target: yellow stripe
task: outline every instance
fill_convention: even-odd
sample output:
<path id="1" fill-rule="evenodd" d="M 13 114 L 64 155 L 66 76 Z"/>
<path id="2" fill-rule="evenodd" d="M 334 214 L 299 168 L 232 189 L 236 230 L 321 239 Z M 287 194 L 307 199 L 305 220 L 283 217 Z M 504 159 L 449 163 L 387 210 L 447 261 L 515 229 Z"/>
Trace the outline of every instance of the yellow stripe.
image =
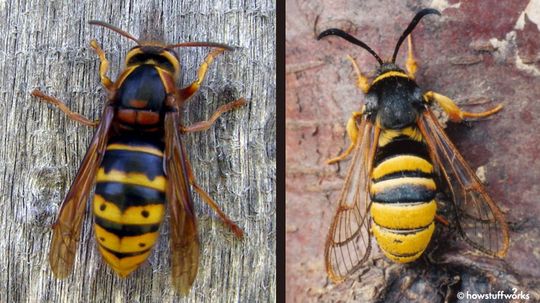
<path id="1" fill-rule="evenodd" d="M 151 154 L 161 157 L 163 157 L 163 152 L 159 149 L 147 146 L 132 146 L 123 144 L 115 143 L 114 143 L 107 146 L 107 150 L 122 150 L 133 151 Z"/>
<path id="2" fill-rule="evenodd" d="M 431 163 L 422 158 L 416 156 L 410 155 L 400 155 L 388 159 L 384 161 L 375 167 L 372 173 L 372 178 L 377 179 L 389 174 L 402 171 L 416 171 L 418 170 L 425 173 L 433 173 L 433 167 Z"/>
<path id="3" fill-rule="evenodd" d="M 128 67 L 125 69 L 124 70 L 114 83 L 115 87 L 117 89 L 122 86 L 122 85 L 125 80 L 138 66 L 131 66 L 133 67 Z"/>
<path id="4" fill-rule="evenodd" d="M 373 86 L 376 82 L 377 82 L 382 80 L 386 78 L 393 77 L 398 77 L 409 78 L 409 76 L 402 72 L 396 71 L 389 71 L 376 77 L 372 83 Z"/>
<path id="5" fill-rule="evenodd" d="M 138 255 L 130 257 L 126 257 L 121 259 L 119 259 L 114 255 L 106 250 L 106 249 L 99 245 L 98 246 L 99 250 L 102 255 L 104 259 L 116 273 L 122 277 L 126 277 L 128 275 L 137 268 L 138 268 L 140 264 L 146 260 L 151 252 L 151 251 Z"/>
<path id="6" fill-rule="evenodd" d="M 436 190 L 436 185 L 433 179 L 428 178 L 414 177 L 405 177 L 401 178 L 386 180 L 371 184 L 370 192 L 372 196 L 380 192 L 404 185 L 419 185 L 431 190 Z"/>
<path id="7" fill-rule="evenodd" d="M 175 89 L 175 87 L 170 87 L 170 85 L 171 81 L 167 81 L 166 78 L 171 76 L 171 73 L 168 71 L 164 69 L 157 66 L 155 66 L 155 67 L 158 72 L 158 76 L 159 74 L 162 83 L 165 88 L 166 92 L 169 93 L 173 92 Z"/>
<path id="8" fill-rule="evenodd" d="M 378 147 L 382 147 L 391 142 L 395 138 L 404 135 L 410 138 L 415 141 L 421 142 L 423 139 L 422 135 L 418 128 L 412 126 L 401 129 L 396 130 L 388 129 L 381 131 L 379 138 Z"/>
<path id="9" fill-rule="evenodd" d="M 382 228 L 372 222 L 372 230 L 379 246 L 384 251 L 393 255 L 403 255 L 414 254 L 421 255 L 417 253 L 424 251 L 428 244 L 435 228 L 434 222 L 432 222 L 428 228 L 412 233 L 406 233 L 400 231 Z M 409 262 L 413 260 L 406 260 L 411 257 L 407 257 L 393 258 L 387 254 L 387 256 L 397 262 Z"/>
<path id="10" fill-rule="evenodd" d="M 140 47 L 136 47 L 138 48 L 133 49 L 127 53 L 125 61 L 126 66 L 127 64 L 132 58 L 133 57 L 140 54 L 143 54 L 143 52 Z"/>
<path id="11" fill-rule="evenodd" d="M 165 57 L 173 64 L 174 74 L 176 76 L 179 74 L 180 70 L 180 65 L 178 59 L 168 51 L 164 51 L 160 54 L 163 55 Z"/>
<path id="12" fill-rule="evenodd" d="M 99 168 L 96 180 L 98 182 L 118 182 L 126 184 L 133 184 L 147 187 L 155 189 L 160 191 L 165 192 L 166 188 L 167 182 L 166 178 L 162 176 L 158 176 L 151 180 L 145 174 L 141 173 L 127 173 L 120 171 L 116 170 L 112 170 L 106 174 L 104 168 Z"/>
<path id="13" fill-rule="evenodd" d="M 155 243 L 159 235 L 159 231 L 147 233 L 141 235 L 135 236 L 126 236 L 120 237 L 115 234 L 110 232 L 95 224 L 95 235 L 98 242 L 103 246 L 113 251 L 121 253 L 132 253 L 144 251 L 152 247 Z"/>
<path id="14" fill-rule="evenodd" d="M 414 229 L 426 226 L 433 222 L 436 213 L 437 205 L 434 199 L 427 203 L 381 203 L 373 202 L 370 209 L 373 220 L 379 225 L 385 228 L 394 229 Z"/>
<path id="15" fill-rule="evenodd" d="M 159 224 L 163 219 L 165 208 L 163 204 L 150 204 L 143 206 L 134 206 L 126 208 L 122 213 L 121 209 L 117 205 L 104 199 L 101 195 L 95 194 L 93 202 L 93 207 L 94 215 L 116 223 L 125 224 Z"/>

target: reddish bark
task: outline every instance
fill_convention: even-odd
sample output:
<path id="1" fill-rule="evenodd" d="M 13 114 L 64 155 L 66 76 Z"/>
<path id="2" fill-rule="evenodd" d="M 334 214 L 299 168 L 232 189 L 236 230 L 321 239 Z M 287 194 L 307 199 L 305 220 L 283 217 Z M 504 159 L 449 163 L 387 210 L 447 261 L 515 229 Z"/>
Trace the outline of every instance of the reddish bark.
<path id="1" fill-rule="evenodd" d="M 338 38 L 315 39 L 315 34 L 330 27 L 339 27 L 360 38 L 384 58 L 391 56 L 396 41 L 416 11 L 431 4 L 427 1 L 350 1 L 340 0 L 332 2 L 293 0 L 287 2 L 287 111 L 287 231 L 287 300 L 291 302 L 353 300 L 357 301 L 402 300 L 433 302 L 440 301 L 446 296 L 453 299 L 458 291 L 483 292 L 510 291 L 514 287 L 540 300 L 540 251 L 537 245 L 540 233 L 539 142 L 540 119 L 535 118 L 540 109 L 539 25 L 525 17 L 523 29 L 516 26 L 529 1 L 432 1 L 452 6 L 441 10 L 442 17 L 429 16 L 422 20 L 414 33 L 415 51 L 419 66 L 417 81 L 423 89 L 436 91 L 452 98 L 468 111 L 479 111 L 501 102 L 506 106 L 501 112 L 488 120 L 462 125 L 449 125 L 447 131 L 473 169 L 484 166 L 486 178 L 486 188 L 503 210 L 511 227 L 511 243 L 508 255 L 502 263 L 477 254 L 452 233 L 440 226 L 427 252 L 433 259 L 424 258 L 410 265 L 393 265 L 381 256 L 378 247 L 374 247 L 369 270 L 361 279 L 356 278 L 336 287 L 327 280 L 323 258 L 323 250 L 326 234 L 333 214 L 348 162 L 331 166 L 324 164 L 325 160 L 340 153 L 349 143 L 345 133 L 345 124 L 352 111 L 359 110 L 364 96 L 356 87 L 352 67 L 344 57 L 349 54 L 356 58 L 363 72 L 372 73 L 378 63 L 364 50 Z M 406 53 L 406 45 L 401 49 L 397 62 L 403 66 Z"/>

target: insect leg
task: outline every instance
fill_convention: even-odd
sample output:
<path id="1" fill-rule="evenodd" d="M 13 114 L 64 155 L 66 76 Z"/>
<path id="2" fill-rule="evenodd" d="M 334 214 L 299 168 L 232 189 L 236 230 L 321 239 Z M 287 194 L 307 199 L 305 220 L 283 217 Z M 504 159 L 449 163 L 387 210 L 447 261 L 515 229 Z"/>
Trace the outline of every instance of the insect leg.
<path id="1" fill-rule="evenodd" d="M 190 183 L 203 200 L 206 203 L 214 210 L 223 222 L 224 224 L 228 226 L 231 230 L 238 238 L 242 238 L 244 233 L 242 229 L 235 224 L 225 213 L 221 210 L 216 202 L 196 183 L 190 163 L 186 160 L 186 168 L 189 180 Z"/>
<path id="2" fill-rule="evenodd" d="M 442 224 L 446 226 L 449 226 L 450 224 L 446 218 L 444 216 L 436 214 L 435 216 L 435 220 Z"/>
<path id="3" fill-rule="evenodd" d="M 333 164 L 337 162 L 341 161 L 349 155 L 352 151 L 356 145 L 357 140 L 358 136 L 358 131 L 357 122 L 359 118 L 361 118 L 364 112 L 364 107 L 361 112 L 353 112 L 352 117 L 348 120 L 346 128 L 348 136 L 349 136 L 351 143 L 347 149 L 340 155 L 334 158 L 327 160 L 327 164 Z"/>
<path id="4" fill-rule="evenodd" d="M 412 35 L 408 35 L 408 54 L 406 63 L 406 67 L 408 74 L 411 79 L 414 79 L 417 68 L 418 67 L 417 62 L 414 57 L 414 52 L 412 39 Z"/>
<path id="5" fill-rule="evenodd" d="M 77 113 L 70 111 L 68 107 L 61 101 L 54 97 L 45 94 L 39 90 L 36 89 L 31 92 L 32 95 L 41 99 L 44 101 L 57 107 L 67 115 L 69 119 L 73 120 L 82 124 L 93 127 L 95 127 L 100 123 L 97 121 L 93 121 Z"/>
<path id="6" fill-rule="evenodd" d="M 367 93 L 370 87 L 369 79 L 361 73 L 361 72 L 355 60 L 349 55 L 347 55 L 347 59 L 352 63 L 355 73 L 357 77 L 357 82 L 356 84 L 362 91 L 365 95 Z"/>
<path id="7" fill-rule="evenodd" d="M 99 71 L 102 84 L 103 84 L 108 91 L 111 91 L 113 88 L 113 83 L 110 78 L 108 78 L 106 74 L 108 70 L 109 66 L 109 61 L 107 60 L 104 52 L 101 48 L 96 40 L 90 40 L 90 45 L 94 50 L 97 54 L 100 60 L 100 66 Z"/>
<path id="8" fill-rule="evenodd" d="M 496 113 L 501 110 L 503 106 L 500 104 L 493 108 L 487 111 L 478 113 L 474 113 L 462 111 L 451 99 L 443 95 L 436 93 L 432 91 L 429 91 L 424 94 L 424 99 L 427 101 L 436 101 L 449 116 L 450 120 L 454 122 L 460 122 L 468 118 L 482 118 L 487 117 Z"/>
<path id="9" fill-rule="evenodd" d="M 242 98 L 231 102 L 230 102 L 219 107 L 213 114 L 210 119 L 204 121 L 200 121 L 193 124 L 189 126 L 181 126 L 181 130 L 185 133 L 203 131 L 209 129 L 222 114 L 247 104 L 246 100 Z"/>
<path id="10" fill-rule="evenodd" d="M 225 51 L 225 49 L 219 48 L 215 48 L 207 55 L 204 61 L 201 65 L 198 70 L 198 76 L 196 80 L 188 86 L 184 88 L 180 89 L 180 94 L 185 101 L 192 96 L 196 92 L 197 92 L 206 74 L 208 67 L 218 55 Z"/>

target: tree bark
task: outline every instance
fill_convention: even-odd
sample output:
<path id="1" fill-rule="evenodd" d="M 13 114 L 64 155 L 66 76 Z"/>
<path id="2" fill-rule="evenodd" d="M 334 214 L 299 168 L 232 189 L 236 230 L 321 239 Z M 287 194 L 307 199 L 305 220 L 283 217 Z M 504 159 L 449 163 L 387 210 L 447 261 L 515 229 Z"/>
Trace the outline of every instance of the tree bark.
<path id="1" fill-rule="evenodd" d="M 287 264 L 287 300 L 295 302 L 456 302 L 459 292 L 476 294 L 504 292 L 508 294 L 529 294 L 531 301 L 540 300 L 540 260 L 538 249 L 540 204 L 538 148 L 540 121 L 534 117 L 540 110 L 540 96 L 538 55 L 540 48 L 538 41 L 539 22 L 531 12 L 538 8 L 535 1 L 511 1 L 504 4 L 492 1 L 331 1 L 292 0 L 287 7 L 286 75 L 287 91 L 287 208 L 286 212 Z M 416 59 L 419 65 L 415 80 L 424 91 L 434 90 L 450 97 L 466 110 L 478 112 L 502 102 L 504 109 L 490 118 L 461 125 L 449 123 L 446 132 L 475 171 L 482 172 L 487 191 L 504 212 L 510 228 L 510 244 L 508 255 L 501 261 L 488 257 L 466 245 L 457 232 L 439 224 L 424 257 L 411 264 L 394 264 L 384 257 L 375 243 L 364 269 L 340 285 L 334 285 L 327 277 L 324 264 L 324 244 L 352 156 L 336 165 L 326 165 L 324 161 L 343 152 L 350 142 L 345 131 L 346 120 L 365 103 L 364 95 L 355 85 L 355 71 L 345 55 L 355 57 L 363 74 L 373 77 L 378 64 L 366 50 L 336 37 L 329 37 L 317 42 L 317 34 L 329 28 L 341 28 L 366 43 L 384 59 L 389 60 L 397 41 L 417 11 L 429 7 L 440 9 L 442 16 L 426 16 L 413 32 Z M 395 62 L 404 69 L 407 47 L 405 42 Z M 470 299 L 462 302 L 477 302 Z"/>
<path id="2" fill-rule="evenodd" d="M 112 64 L 108 75 L 114 80 L 123 67 L 124 55 L 135 43 L 105 28 L 88 25 L 88 21 L 94 19 L 108 22 L 142 39 L 160 39 L 170 43 L 190 41 L 212 41 L 236 46 L 236 50 L 222 55 L 212 64 L 200 90 L 185 108 L 184 116 L 186 125 L 209 118 L 218 107 L 239 97 L 245 97 L 250 104 L 222 116 L 209 131 L 182 136 L 198 182 L 246 233 L 243 240 L 237 240 L 193 191 L 201 249 L 199 273 L 186 302 L 275 302 L 275 5 L 274 1 L 118 1 L 7 1 L 0 1 L 0 160 L 0 232 L 0 302 L 172 302 L 179 299 L 171 289 L 168 218 L 162 226 L 160 238 L 147 262 L 126 279 L 119 278 L 101 259 L 94 240 L 90 207 L 84 222 L 73 273 L 66 280 L 58 280 L 52 275 L 48 262 L 51 228 L 63 199 L 76 173 L 94 130 L 69 120 L 61 111 L 30 96 L 32 89 L 37 88 L 64 101 L 70 109 L 92 119 L 98 119 L 107 97 L 99 79 L 99 59 L 89 47 L 90 39 L 97 39 Z M 193 80 L 209 48 L 182 48 L 177 50 L 183 68 L 179 86 L 185 86 Z"/>

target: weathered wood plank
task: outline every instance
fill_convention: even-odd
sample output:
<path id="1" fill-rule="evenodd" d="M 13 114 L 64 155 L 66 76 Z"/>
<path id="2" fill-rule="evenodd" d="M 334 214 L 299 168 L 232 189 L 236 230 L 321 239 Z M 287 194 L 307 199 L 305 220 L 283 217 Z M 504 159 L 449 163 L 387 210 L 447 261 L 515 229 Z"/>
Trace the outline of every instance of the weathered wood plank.
<path id="1" fill-rule="evenodd" d="M 99 82 L 98 59 L 88 46 L 90 39 L 96 38 L 105 50 L 111 63 L 110 77 L 114 78 L 122 68 L 123 56 L 135 43 L 110 31 L 86 24 L 91 19 L 107 21 L 137 36 L 152 36 L 160 30 L 147 25 L 163 23 L 162 32 L 167 42 L 198 41 L 223 42 L 240 48 L 219 58 L 212 66 L 200 92 L 185 109 L 187 124 L 208 118 L 217 107 L 242 95 L 251 102 L 246 107 L 225 115 L 209 131 L 183 136 L 199 183 L 246 232 L 245 240 L 237 241 L 195 194 L 202 251 L 199 274 L 187 302 L 260 302 L 275 301 L 275 20 L 275 2 L 270 0 L 226 1 L 37 1 L 0 0 L 0 160 L 0 284 L 4 290 L 0 294 L 0 302 L 171 302 L 177 300 L 170 286 L 168 223 L 163 224 L 161 238 L 148 262 L 127 279 L 118 278 L 101 260 L 92 235 L 91 217 L 87 216 L 73 274 L 62 282 L 52 277 L 47 260 L 51 232 L 50 227 L 92 136 L 93 130 L 70 121 L 61 112 L 30 97 L 29 92 L 36 87 L 65 101 L 72 110 L 94 119 L 98 118 L 106 96 Z M 208 49 L 178 49 L 183 67 L 182 84 L 191 82 Z"/>

